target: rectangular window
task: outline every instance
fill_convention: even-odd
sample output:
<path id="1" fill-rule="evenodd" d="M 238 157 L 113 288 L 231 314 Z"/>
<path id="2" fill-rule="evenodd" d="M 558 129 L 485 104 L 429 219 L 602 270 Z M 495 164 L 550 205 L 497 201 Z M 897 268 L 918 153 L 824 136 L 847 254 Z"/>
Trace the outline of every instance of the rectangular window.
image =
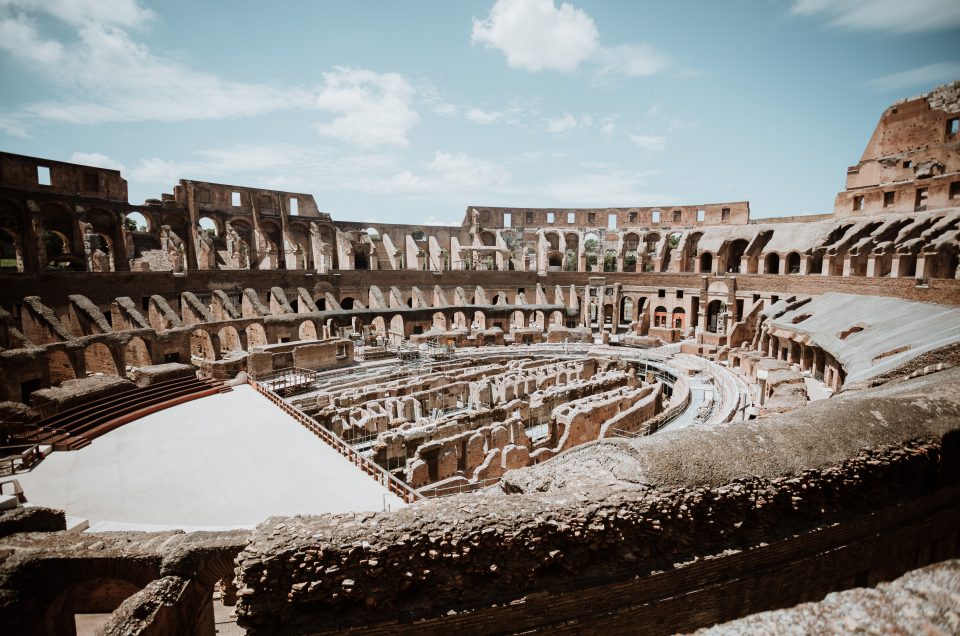
<path id="1" fill-rule="evenodd" d="M 575 222 L 575 213 L 571 212 L 567 212 L 567 223 L 570 224 L 574 224 Z"/>
<path id="2" fill-rule="evenodd" d="M 555 214 L 552 212 L 548 212 L 547 215 L 547 223 L 552 225 L 555 221 Z"/>
<path id="3" fill-rule="evenodd" d="M 889 207 L 893 205 L 895 201 L 895 192 L 890 191 L 888 192 L 884 192 L 883 207 Z"/>
<path id="4" fill-rule="evenodd" d="M 960 198 L 960 181 L 955 181 L 950 184 L 949 189 L 949 198 L 952 199 Z"/>
<path id="5" fill-rule="evenodd" d="M 45 166 L 37 166 L 37 179 L 39 185 L 48 186 L 52 185 L 50 168 Z"/>
<path id="6" fill-rule="evenodd" d="M 730 209 L 728 208 L 722 208 L 721 215 L 721 221 L 725 221 L 729 220 L 730 216 Z"/>
<path id="7" fill-rule="evenodd" d="M 656 210 L 652 212 L 652 223 L 660 223 L 661 212 L 658 210 Z"/>
<path id="8" fill-rule="evenodd" d="M 853 200 L 853 211 L 862 211 L 864 208 L 864 196 L 855 196 Z"/>
<path id="9" fill-rule="evenodd" d="M 912 161 L 908 160 L 907 160 L 902 163 L 902 167 L 907 169 L 912 168 Z"/>
<path id="10" fill-rule="evenodd" d="M 512 214 L 510 213 L 504 213 L 503 218 L 503 222 L 504 228 L 508 228 L 512 227 Z"/>
<path id="11" fill-rule="evenodd" d="M 916 190 L 915 203 L 915 211 L 925 211 L 927 202 L 927 188 L 919 188 Z"/>
<path id="12" fill-rule="evenodd" d="M 752 299 L 754 304 L 755 304 L 760 301 L 760 295 L 758 294 L 753 294 Z"/>
<path id="13" fill-rule="evenodd" d="M 637 213 L 635 212 L 630 212 L 629 215 L 629 222 L 634 224 L 637 220 Z"/>
<path id="14" fill-rule="evenodd" d="M 682 299 L 683 297 L 683 290 L 679 290 L 679 288 L 676 292 L 675 297 L 678 299 Z"/>
<path id="15" fill-rule="evenodd" d="M 596 214 L 592 212 L 591 212 L 589 213 L 588 214 L 588 224 L 595 224 L 596 222 Z"/>
<path id="16" fill-rule="evenodd" d="M 616 229 L 617 225 L 617 214 L 608 214 L 608 220 L 607 229 Z"/>
<path id="17" fill-rule="evenodd" d="M 681 210 L 674 210 L 673 213 L 673 223 L 677 223 L 681 222 L 682 214 Z"/>
<path id="18" fill-rule="evenodd" d="M 705 220 L 705 210 L 697 210 L 697 222 L 704 222 Z"/>
<path id="19" fill-rule="evenodd" d="M 777 295 L 772 295 L 771 298 L 771 304 L 774 304 L 778 302 L 779 300 L 779 296 Z"/>
<path id="20" fill-rule="evenodd" d="M 526 212 L 525 215 L 525 220 L 526 224 L 533 224 L 533 212 Z"/>
<path id="21" fill-rule="evenodd" d="M 99 188 L 99 177 L 97 173 L 93 172 L 83 172 L 83 190 L 87 192 L 98 192 Z"/>
<path id="22" fill-rule="evenodd" d="M 289 200 L 289 214 L 294 216 L 298 215 L 298 199 L 291 197 Z"/>
<path id="23" fill-rule="evenodd" d="M 659 289 L 658 292 L 658 297 L 661 298 L 665 298 L 666 296 L 666 290 L 664 289 Z"/>
<path id="24" fill-rule="evenodd" d="M 953 136 L 957 135 L 960 130 L 960 118 L 952 118 L 947 121 L 947 136 Z"/>
<path id="25" fill-rule="evenodd" d="M 231 205 L 234 207 L 239 207 L 241 204 L 241 197 L 240 192 L 231 192 Z"/>

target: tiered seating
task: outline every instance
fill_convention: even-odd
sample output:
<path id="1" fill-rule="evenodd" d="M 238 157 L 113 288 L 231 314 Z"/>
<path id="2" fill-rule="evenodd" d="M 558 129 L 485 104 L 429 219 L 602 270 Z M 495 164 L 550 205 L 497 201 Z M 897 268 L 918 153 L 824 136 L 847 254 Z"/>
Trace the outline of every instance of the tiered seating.
<path id="1" fill-rule="evenodd" d="M 90 401 L 37 422 L 38 429 L 30 435 L 30 440 L 44 444 L 51 444 L 55 450 L 77 450 L 90 444 L 91 440 L 129 422 L 154 412 L 191 400 L 213 394 L 233 390 L 219 382 L 189 377 L 157 383 L 148 387 L 129 389 L 113 395 Z"/>

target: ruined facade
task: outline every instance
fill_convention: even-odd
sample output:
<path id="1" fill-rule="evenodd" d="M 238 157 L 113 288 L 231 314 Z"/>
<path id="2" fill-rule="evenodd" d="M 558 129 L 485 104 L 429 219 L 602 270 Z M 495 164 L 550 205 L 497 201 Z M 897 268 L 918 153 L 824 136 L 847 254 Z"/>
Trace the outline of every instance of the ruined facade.
<path id="1" fill-rule="evenodd" d="M 33 449 L 9 467 L 35 466 L 40 445 L 71 453 L 156 405 L 204 397 L 241 372 L 278 407 L 410 505 L 399 511 L 266 520 L 254 532 L 87 534 L 69 533 L 57 512 L 22 507 L 0 518 L 0 624 L 16 633 L 71 632 L 74 614 L 106 613 L 105 633 L 211 633 L 213 591 L 250 633 L 570 631 L 685 631 L 891 579 L 915 567 L 957 556 L 960 410 L 960 163 L 957 126 L 959 82 L 893 105 L 884 114 L 830 215 L 751 220 L 748 202 L 649 207 L 563 209 L 468 206 L 459 227 L 337 222 L 310 195 L 181 179 L 170 194 L 132 205 L 120 172 L 0 152 L 0 412 L 5 440 Z M 114 419 L 97 420 L 89 411 L 119 409 Z"/>

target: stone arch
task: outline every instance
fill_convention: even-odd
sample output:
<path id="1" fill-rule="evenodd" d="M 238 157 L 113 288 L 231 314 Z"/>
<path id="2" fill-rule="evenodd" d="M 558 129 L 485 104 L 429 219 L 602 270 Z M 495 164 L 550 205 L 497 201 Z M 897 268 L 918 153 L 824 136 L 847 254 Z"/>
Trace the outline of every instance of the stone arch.
<path id="1" fill-rule="evenodd" d="M 198 220 L 198 225 L 201 231 L 205 232 L 212 237 L 216 237 L 222 235 L 223 229 L 219 220 L 212 216 L 208 215 L 203 215 Z"/>
<path id="2" fill-rule="evenodd" d="M 550 313 L 550 323 L 559 326 L 563 326 L 565 322 L 563 312 L 556 310 Z"/>
<path id="3" fill-rule="evenodd" d="M 675 329 L 684 329 L 686 326 L 686 317 L 684 308 L 678 306 L 673 309 L 671 320 L 671 327 Z"/>
<path id="4" fill-rule="evenodd" d="M 656 307 L 654 311 L 653 322 L 653 326 L 656 327 L 669 328 L 669 315 L 666 307 L 661 305 Z"/>
<path id="5" fill-rule="evenodd" d="M 801 255 L 797 252 L 791 252 L 787 255 L 786 264 L 786 272 L 789 274 L 801 274 Z"/>
<path id="6" fill-rule="evenodd" d="M 703 252 L 700 257 L 699 262 L 700 267 L 699 270 L 702 273 L 711 273 L 713 264 L 713 255 L 709 252 Z"/>
<path id="7" fill-rule="evenodd" d="M 218 337 L 220 344 L 221 352 L 221 356 L 233 354 L 235 352 L 243 351 L 243 344 L 241 340 L 239 331 L 233 325 L 226 325 L 218 330 Z"/>
<path id="8" fill-rule="evenodd" d="M 632 298 L 628 296 L 623 296 L 620 301 L 619 306 L 619 323 L 628 323 L 636 320 L 634 302 Z"/>
<path id="9" fill-rule="evenodd" d="M 67 351 L 59 350 L 49 350 L 47 353 L 47 361 L 49 372 L 50 385 L 55 386 L 59 386 L 62 382 L 76 378 L 76 371 L 70 355 Z"/>
<path id="10" fill-rule="evenodd" d="M 148 366 L 152 364 L 149 348 L 146 342 L 138 336 L 134 336 L 128 341 L 124 347 L 124 361 L 126 366 L 131 367 L 139 367 Z"/>
<path id="11" fill-rule="evenodd" d="M 389 337 L 391 342 L 398 345 L 405 337 L 405 326 L 403 316 L 400 314 L 396 314 L 391 317 L 389 325 Z"/>
<path id="12" fill-rule="evenodd" d="M 434 329 L 447 330 L 447 321 L 446 317 L 443 312 L 436 312 L 432 315 L 433 327 Z"/>
<path id="13" fill-rule="evenodd" d="M 268 344 L 267 336 L 263 325 L 258 323 L 252 323 L 245 328 L 246 335 L 247 337 L 248 349 L 252 349 L 254 347 L 262 347 Z"/>
<path id="14" fill-rule="evenodd" d="M 723 304 L 722 301 L 715 299 L 710 302 L 707 307 L 707 330 L 713 333 L 717 333 L 721 326 L 719 322 L 719 316 L 723 308 Z"/>
<path id="15" fill-rule="evenodd" d="M 476 328 L 480 330 L 486 330 L 486 318 L 485 314 L 481 311 L 475 311 L 473 318 L 473 325 L 476 325 Z"/>
<path id="16" fill-rule="evenodd" d="M 154 220 L 150 216 L 138 211 L 132 211 L 125 214 L 124 219 L 124 223 L 127 230 L 131 232 L 142 232 L 147 233 L 153 231 Z"/>
<path id="17" fill-rule="evenodd" d="M 382 337 L 386 337 L 387 333 L 387 325 L 385 319 L 381 316 L 375 316 L 370 323 L 370 329 L 372 333 L 378 335 Z"/>
<path id="18" fill-rule="evenodd" d="M 347 296 L 340 299 L 339 302 L 340 305 L 343 310 L 351 310 L 354 308 L 355 298 Z"/>
<path id="19" fill-rule="evenodd" d="M 111 576 L 85 579 L 77 582 L 60 591 L 47 608 L 43 620 L 48 634 L 75 634 L 76 614 L 107 614 L 117 609 L 123 601 L 140 591 L 144 586 L 124 579 Z"/>
<path id="20" fill-rule="evenodd" d="M 112 350 L 104 343 L 97 342 L 89 345 L 84 349 L 84 365 L 88 375 L 99 373 L 105 375 L 116 376 L 120 375 L 116 359 Z"/>
<path id="21" fill-rule="evenodd" d="M 456 327 L 463 329 L 467 329 L 468 325 L 465 313 L 461 311 L 456 311 L 453 315 L 451 326 Z"/>
<path id="22" fill-rule="evenodd" d="M 191 358 L 199 358 L 203 360 L 215 360 L 219 358 L 217 349 L 215 347 L 211 336 L 205 329 L 196 329 L 190 334 L 191 354 Z"/>
<path id="23" fill-rule="evenodd" d="M 22 272 L 25 270 L 21 237 L 16 232 L 11 229 L 0 227 L 0 271 L 13 271 Z"/>
<path id="24" fill-rule="evenodd" d="M 741 267 L 741 260 L 749 244 L 746 239 L 736 239 L 730 243 L 727 250 L 725 271 L 732 273 L 740 273 Z"/>
<path id="25" fill-rule="evenodd" d="M 764 259 L 764 274 L 779 274 L 780 260 L 779 254 L 775 252 L 769 252 Z"/>
<path id="26" fill-rule="evenodd" d="M 515 326 L 519 328 L 523 328 L 527 326 L 526 318 L 523 312 L 519 310 L 517 310 L 511 313 L 510 320 L 511 326 Z"/>
<path id="27" fill-rule="evenodd" d="M 299 340 L 314 340 L 318 339 L 317 329 L 315 323 L 311 320 L 305 320 L 298 326 L 298 332 Z"/>

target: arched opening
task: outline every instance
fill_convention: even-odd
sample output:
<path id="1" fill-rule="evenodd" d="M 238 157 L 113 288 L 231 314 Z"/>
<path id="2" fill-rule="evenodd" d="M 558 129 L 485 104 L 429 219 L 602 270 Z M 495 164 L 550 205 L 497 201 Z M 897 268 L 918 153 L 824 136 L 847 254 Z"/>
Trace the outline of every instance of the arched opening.
<path id="1" fill-rule="evenodd" d="M 151 360 L 149 350 L 145 341 L 141 338 L 135 336 L 128 341 L 124 348 L 124 359 L 126 367 L 142 367 L 151 365 Z"/>
<path id="2" fill-rule="evenodd" d="M 518 310 L 513 312 L 510 319 L 511 327 L 522 328 L 526 328 L 526 321 L 523 312 Z"/>
<path id="3" fill-rule="evenodd" d="M 700 257 L 700 267 L 699 271 L 702 273 L 712 273 L 712 268 L 713 258 L 712 254 L 708 252 L 704 252 Z"/>
<path id="4" fill-rule="evenodd" d="M 654 311 L 654 327 L 664 328 L 668 327 L 669 315 L 667 309 L 663 306 L 657 306 Z"/>
<path id="5" fill-rule="evenodd" d="M 389 339 L 394 345 L 398 345 L 405 339 L 404 321 L 403 316 L 399 314 L 392 316 L 390 322 Z"/>
<path id="6" fill-rule="evenodd" d="M 632 298 L 624 296 L 620 301 L 620 307 L 619 322 L 624 324 L 633 322 L 634 318 L 634 302 Z"/>
<path id="7" fill-rule="evenodd" d="M 0 228 L 0 271 L 9 271 L 24 272 L 23 255 L 19 239 L 15 234 L 6 229 Z"/>
<path id="8" fill-rule="evenodd" d="M 348 296 L 340 299 L 339 304 L 343 310 L 352 310 L 354 307 L 354 302 L 355 302 L 354 298 Z"/>
<path id="9" fill-rule="evenodd" d="M 435 312 L 432 317 L 433 327 L 435 329 L 446 331 L 447 327 L 447 323 L 446 316 L 441 312 Z"/>
<path id="10" fill-rule="evenodd" d="M 557 310 L 550 313 L 550 324 L 560 327 L 564 326 L 564 316 L 562 312 Z"/>
<path id="11" fill-rule="evenodd" d="M 748 246 L 748 242 L 744 239 L 737 239 L 732 242 L 728 249 L 726 263 L 726 271 L 730 273 L 739 273 L 741 269 L 741 264 L 742 258 Z"/>
<path id="12" fill-rule="evenodd" d="M 671 324 L 673 328 L 678 329 L 684 329 L 686 325 L 685 318 L 685 310 L 681 307 L 677 307 L 673 310 Z"/>
<path id="13" fill-rule="evenodd" d="M 266 333 L 262 324 L 255 323 L 247 326 L 245 330 L 247 338 L 248 350 L 252 349 L 254 347 L 262 347 L 268 344 Z"/>
<path id="14" fill-rule="evenodd" d="M 115 271 L 114 253 L 112 240 L 104 234 L 97 233 L 87 234 L 87 241 L 89 242 L 92 271 L 97 272 L 104 272 Z"/>
<path id="15" fill-rule="evenodd" d="M 617 271 L 617 255 L 616 251 L 612 250 L 607 250 L 604 255 L 604 259 L 603 268 L 604 272 L 613 272 Z"/>
<path id="16" fill-rule="evenodd" d="M 46 269 L 68 269 L 78 271 L 86 271 L 85 263 L 80 259 L 72 255 L 70 249 L 70 244 L 66 236 L 62 232 L 49 230 L 44 233 L 43 239 L 46 256 Z"/>
<path id="17" fill-rule="evenodd" d="M 548 271 L 561 271 L 563 264 L 563 255 L 559 252 L 549 252 L 548 255 Z"/>
<path id="18" fill-rule="evenodd" d="M 786 265 L 788 274 L 801 274 L 801 257 L 799 253 L 795 252 L 788 253 Z"/>
<path id="19" fill-rule="evenodd" d="M 380 233 L 376 228 L 372 227 L 368 227 L 365 231 L 368 236 L 373 240 L 380 240 Z"/>
<path id="20" fill-rule="evenodd" d="M 140 212 L 130 212 L 125 215 L 124 224 L 125 229 L 130 232 L 140 232 L 144 233 L 152 230 L 150 219 Z"/>
<path id="21" fill-rule="evenodd" d="M 486 318 L 484 313 L 480 311 L 475 311 L 473 319 L 473 326 L 475 330 L 486 330 Z"/>
<path id="22" fill-rule="evenodd" d="M 486 231 L 480 234 L 480 240 L 482 245 L 488 247 L 493 247 L 496 243 L 496 237 L 492 232 Z"/>
<path id="23" fill-rule="evenodd" d="M 497 305 L 501 303 L 501 301 L 505 299 L 506 298 L 502 294 L 498 293 L 493 297 L 492 302 L 493 305 Z"/>
<path id="24" fill-rule="evenodd" d="M 94 343 L 85 348 L 84 353 L 84 362 L 87 375 L 100 374 L 114 376 L 120 375 L 112 352 L 109 347 L 102 343 Z"/>
<path id="25" fill-rule="evenodd" d="M 311 320 L 306 320 L 299 325 L 298 332 L 299 340 L 317 340 L 318 336 L 316 326 Z"/>
<path id="26" fill-rule="evenodd" d="M 720 326 L 719 321 L 719 317 L 724 308 L 723 303 L 719 300 L 713 300 L 708 304 L 707 311 L 707 330 L 713 333 L 717 333 Z"/>
<path id="27" fill-rule="evenodd" d="M 74 584 L 60 592 L 48 607 L 43 619 L 47 634 L 65 634 L 92 633 L 94 626 L 100 624 L 99 617 L 87 616 L 109 614 L 118 608 L 123 601 L 141 590 L 142 586 L 117 578 L 91 578 Z"/>
<path id="28" fill-rule="evenodd" d="M 204 216 L 199 219 L 199 226 L 201 231 L 211 238 L 217 237 L 220 233 L 218 225 L 212 218 Z"/>
<path id="29" fill-rule="evenodd" d="M 774 252 L 770 252 L 764 259 L 764 274 L 779 274 L 780 262 L 780 258 L 778 254 Z"/>
<path id="30" fill-rule="evenodd" d="M 453 314 L 453 327 L 463 330 L 466 330 L 468 326 L 466 315 L 462 312 L 458 311 Z"/>
<path id="31" fill-rule="evenodd" d="M 76 378 L 76 372 L 72 360 L 67 352 L 59 350 L 48 351 L 47 356 L 50 382 L 52 386 L 59 386 L 62 382 Z"/>
<path id="32" fill-rule="evenodd" d="M 238 330 L 232 326 L 224 326 L 218 332 L 218 338 L 220 342 L 221 357 L 230 357 L 235 354 L 243 351 L 242 344 Z"/>
<path id="33" fill-rule="evenodd" d="M 195 359 L 204 360 L 217 360 L 217 355 L 210 334 L 206 331 L 202 329 L 198 329 L 191 333 L 190 341 L 191 345 L 191 357 Z"/>

